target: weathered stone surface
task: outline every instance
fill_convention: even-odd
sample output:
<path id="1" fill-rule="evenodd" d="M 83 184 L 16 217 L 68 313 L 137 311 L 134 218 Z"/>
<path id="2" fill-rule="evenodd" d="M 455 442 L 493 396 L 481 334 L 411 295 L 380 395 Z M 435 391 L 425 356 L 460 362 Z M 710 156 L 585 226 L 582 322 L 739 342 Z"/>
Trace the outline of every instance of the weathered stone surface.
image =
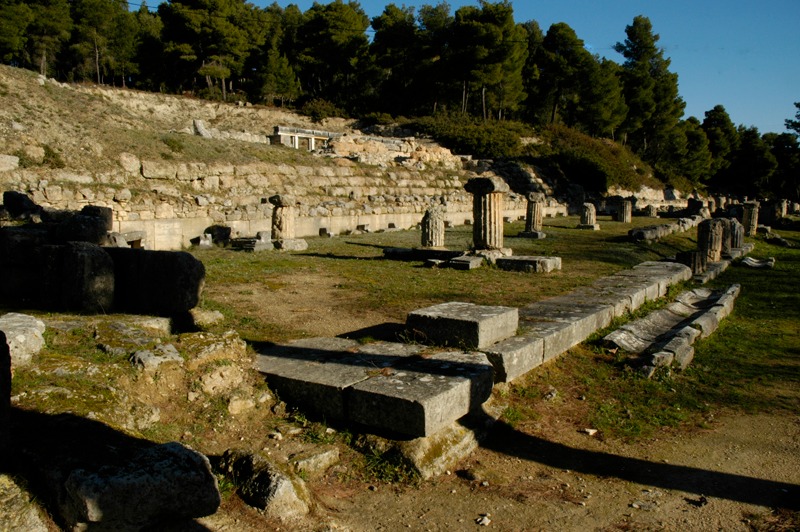
<path id="1" fill-rule="evenodd" d="M 747 202 L 743 204 L 743 217 L 742 224 L 744 227 L 745 236 L 755 236 L 757 232 L 759 209 L 759 202 Z"/>
<path id="2" fill-rule="evenodd" d="M 446 265 L 451 268 L 459 270 L 467 270 L 476 269 L 482 267 L 485 261 L 485 260 L 482 256 L 472 255 L 465 255 L 453 258 L 447 261 Z"/>
<path id="3" fill-rule="evenodd" d="M 584 203 L 582 208 L 581 219 L 580 223 L 578 226 L 579 229 L 595 230 L 599 230 L 600 228 L 596 221 L 596 210 L 595 206 L 591 203 Z"/>
<path id="4" fill-rule="evenodd" d="M 406 328 L 425 343 L 447 346 L 455 346 L 471 349 L 481 349 L 515 334 L 518 324 L 518 312 L 516 308 L 493 306 L 482 306 L 460 302 L 449 302 L 413 311 L 407 315 Z"/>
<path id="5" fill-rule="evenodd" d="M 539 337 L 522 334 L 498 342 L 489 347 L 484 351 L 494 370 L 495 382 L 509 382 L 526 373 L 544 362 L 543 354 L 544 340 Z"/>
<path id="6" fill-rule="evenodd" d="M 220 311 L 203 309 L 195 307 L 190 309 L 189 313 L 192 319 L 192 325 L 198 329 L 204 329 L 221 323 L 226 319 Z"/>
<path id="7" fill-rule="evenodd" d="M 22 367 L 28 365 L 32 359 L 44 346 L 43 334 L 46 328 L 44 322 L 32 316 L 18 313 L 8 313 L 0 316 L 0 330 L 5 334 L 4 343 L 7 347 L 12 367 Z"/>
<path id="8" fill-rule="evenodd" d="M 0 473 L 0 530 L 6 531 L 35 532 L 46 532 L 50 530 L 42 518 L 31 494 L 23 490 L 14 480 L 11 476 Z"/>
<path id="9" fill-rule="evenodd" d="M 187 361 L 186 365 L 188 369 L 195 370 L 207 364 L 224 360 L 235 361 L 242 360 L 247 357 L 246 344 L 236 331 L 231 330 L 219 335 L 207 333 L 191 333 L 182 335 L 180 345 Z"/>
<path id="10" fill-rule="evenodd" d="M 302 473 L 312 478 L 321 475 L 332 466 L 339 462 L 340 456 L 339 449 L 334 446 L 329 448 L 314 448 L 313 450 L 304 452 L 291 458 L 291 462 L 294 468 L 298 473 Z"/>
<path id="11" fill-rule="evenodd" d="M 250 505 L 263 510 L 267 516 L 284 520 L 296 519 L 307 514 L 309 510 L 309 495 L 301 478 L 291 478 L 280 470 L 266 457 L 257 453 L 253 454 L 238 450 L 228 450 L 222 456 L 220 467 L 238 488 L 239 495 Z"/>
<path id="12" fill-rule="evenodd" d="M 357 341 L 338 338 L 313 338 L 297 340 L 277 346 L 256 356 L 256 368 L 267 376 L 267 383 L 287 402 L 298 405 L 329 419 L 347 419 L 344 391 L 354 385 L 370 377 L 370 373 L 391 367 L 400 356 L 410 356 L 421 351 L 422 347 L 410 346 L 402 353 L 396 353 L 390 350 L 388 355 L 376 353 L 378 347 L 385 343 L 369 344 L 362 352 Z"/>
<path id="13" fill-rule="evenodd" d="M 488 426 L 477 426 L 473 423 L 454 422 L 435 433 L 426 437 L 417 438 L 399 443 L 398 450 L 401 456 L 414 467 L 422 479 L 426 479 L 443 474 L 449 469 L 453 469 L 473 452 L 478 447 L 480 439 L 485 436 Z M 485 415 L 480 413 L 475 416 L 485 419 Z M 468 420 L 473 416 L 467 416 Z"/>
<path id="14" fill-rule="evenodd" d="M 347 412 L 349 420 L 369 426 L 413 436 L 427 436 L 437 432 L 457 419 L 478 408 L 490 395 L 493 383 L 492 367 L 482 353 L 445 352 L 407 360 L 352 386 L 347 396 Z"/>
<path id="15" fill-rule="evenodd" d="M 532 321 L 525 320 L 521 322 L 521 331 L 519 336 L 523 337 L 540 338 L 543 343 L 542 350 L 544 363 L 558 356 L 583 340 L 580 338 L 579 329 L 574 323 L 567 321 L 548 321 L 544 320 Z"/>
<path id="16" fill-rule="evenodd" d="M 213 396 L 218 396 L 229 392 L 235 389 L 243 382 L 245 377 L 244 373 L 240 367 L 235 365 L 222 365 L 224 366 L 214 367 L 200 378 L 200 388 L 207 394 Z"/>
<path id="17" fill-rule="evenodd" d="M 11 155 L 0 154 L 0 172 L 5 172 L 15 170 L 19 167 L 19 157 Z"/>
<path id="18" fill-rule="evenodd" d="M 136 455 L 126 466 L 101 468 L 97 471 L 75 470 L 68 477 L 65 484 L 65 497 L 61 508 L 64 519 L 71 527 L 96 527 L 111 530 L 137 530 L 149 525 L 156 525 L 165 519 L 202 517 L 216 512 L 220 503 L 220 497 L 215 476 L 206 457 L 178 443 L 172 442 L 147 449 Z"/>
<path id="19" fill-rule="evenodd" d="M 617 221 L 624 223 L 631 223 L 632 219 L 632 209 L 633 205 L 632 201 L 628 200 L 624 200 L 620 202 L 617 214 Z"/>
<path id="20" fill-rule="evenodd" d="M 705 272 L 707 265 L 707 255 L 699 251 L 684 251 L 676 253 L 675 261 L 685 265 L 691 269 L 693 274 L 699 274 Z"/>
<path id="21" fill-rule="evenodd" d="M 114 248 L 105 248 L 113 260 L 115 285 L 114 296 L 114 307 L 119 312 L 124 312 L 166 316 L 174 315 L 186 312 L 198 304 L 205 279 L 205 268 L 201 262 L 187 252 L 153 251 L 138 249 Z"/>
<path id="22" fill-rule="evenodd" d="M 694 349 L 692 346 L 692 341 L 689 337 L 683 336 L 675 336 L 661 347 L 662 351 L 665 352 L 672 353 L 674 357 L 674 360 L 681 369 L 685 369 L 694 357 Z"/>
<path id="23" fill-rule="evenodd" d="M 494 262 L 499 268 L 508 271 L 520 271 L 530 273 L 544 273 L 561 270 L 561 257 L 531 256 L 516 256 L 514 257 L 507 257 L 499 258 Z"/>
<path id="24" fill-rule="evenodd" d="M 421 246 L 424 248 L 439 248 L 444 247 L 445 237 L 445 212 L 443 206 L 439 205 L 433 205 L 426 210 L 421 222 Z"/>
<path id="25" fill-rule="evenodd" d="M 302 239 L 293 238 L 289 239 L 278 240 L 274 241 L 274 248 L 285 251 L 303 251 L 308 249 L 308 244 L 306 240 Z"/>
<path id="26" fill-rule="evenodd" d="M 175 363 L 182 365 L 184 361 L 173 344 L 161 344 L 150 350 L 141 350 L 134 353 L 131 357 L 131 363 L 136 366 L 148 371 L 156 371 L 162 364 L 169 363 Z"/>

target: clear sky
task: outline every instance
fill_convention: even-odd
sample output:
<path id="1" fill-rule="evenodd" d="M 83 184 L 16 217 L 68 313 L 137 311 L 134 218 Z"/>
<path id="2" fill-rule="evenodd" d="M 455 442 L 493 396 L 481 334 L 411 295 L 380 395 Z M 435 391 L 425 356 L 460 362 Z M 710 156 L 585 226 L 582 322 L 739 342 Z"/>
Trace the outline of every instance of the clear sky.
<path id="1" fill-rule="evenodd" d="M 612 45 L 625 39 L 625 29 L 637 15 L 647 16 L 660 39 L 658 43 L 672 63 L 670 69 L 679 76 L 679 91 L 686 103 L 685 117 L 694 116 L 703 121 L 705 112 L 719 104 L 724 105 L 734 124 L 757 127 L 761 133 L 785 131 L 784 120 L 795 117 L 796 109 L 792 103 L 800 101 L 800 0 L 512 0 L 516 22 L 536 20 L 545 33 L 552 23 L 566 22 L 593 52 L 622 64 L 623 58 L 612 49 Z M 380 14 L 391 1 L 381 0 L 360 0 L 360 5 L 371 18 Z M 439 0 L 402 0 L 393 2 L 399 6 L 437 5 Z M 313 0 L 277 1 L 279 5 L 296 4 L 303 12 L 312 6 Z M 463 5 L 478 5 L 478 0 L 449 0 L 452 12 Z M 249 0 L 261 8 L 274 0 Z"/>

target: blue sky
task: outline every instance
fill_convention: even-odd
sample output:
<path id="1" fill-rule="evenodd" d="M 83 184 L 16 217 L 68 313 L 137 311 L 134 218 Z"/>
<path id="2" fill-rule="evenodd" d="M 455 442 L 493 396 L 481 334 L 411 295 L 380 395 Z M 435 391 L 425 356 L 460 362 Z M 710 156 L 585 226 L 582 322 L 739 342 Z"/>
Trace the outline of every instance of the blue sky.
<path id="1" fill-rule="evenodd" d="M 735 125 L 757 126 L 761 133 L 785 131 L 784 120 L 795 116 L 794 102 L 800 101 L 800 0 L 512 0 L 516 22 L 536 20 L 545 33 L 552 23 L 564 22 L 571 26 L 592 52 L 621 63 L 624 59 L 612 49 L 614 43 L 624 41 L 626 28 L 637 15 L 647 15 L 660 39 L 658 43 L 672 63 L 670 70 L 679 76 L 679 91 L 686 103 L 685 117 L 695 116 L 702 121 L 704 113 L 718 104 L 723 104 Z M 379 15 L 390 0 L 361 0 L 360 5 L 370 17 Z M 437 5 L 439 0 L 403 0 L 394 2 L 398 6 Z M 303 12 L 312 6 L 313 0 L 279 1 L 282 7 L 294 2 Z M 449 0 L 452 11 L 464 5 L 478 5 L 477 0 Z M 261 8 L 274 0 L 249 0 Z"/>

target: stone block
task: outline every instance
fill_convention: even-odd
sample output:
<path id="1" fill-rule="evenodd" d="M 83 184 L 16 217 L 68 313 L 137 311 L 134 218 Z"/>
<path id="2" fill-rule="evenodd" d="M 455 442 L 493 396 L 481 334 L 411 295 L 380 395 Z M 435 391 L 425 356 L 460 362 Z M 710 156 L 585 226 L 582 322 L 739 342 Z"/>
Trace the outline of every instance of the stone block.
<path id="1" fill-rule="evenodd" d="M 400 454 L 413 467 L 424 481 L 435 476 L 444 474 L 448 470 L 453 469 L 475 451 L 479 445 L 479 441 L 474 431 L 458 423 L 454 422 L 432 435 L 402 442 L 398 445 Z"/>
<path id="2" fill-rule="evenodd" d="M 542 239 L 546 238 L 546 233 L 539 231 L 521 231 L 516 237 L 523 238 L 538 239 Z"/>
<path id="3" fill-rule="evenodd" d="M 267 376 L 267 381 L 271 388 L 279 393 L 281 397 L 291 404 L 309 409 L 313 412 L 329 419 L 345 419 L 346 415 L 343 391 L 350 386 L 368 378 L 368 369 L 352 351 L 354 347 L 353 341 L 335 338 L 315 338 L 301 340 L 278 346 L 267 353 L 259 354 L 256 359 L 256 368 Z M 390 366 L 394 360 L 385 360 L 375 365 L 378 370 Z"/>
<path id="4" fill-rule="evenodd" d="M 360 346 L 357 341 L 338 338 L 312 338 L 298 340 L 277 346 L 259 354 L 256 359 L 256 368 L 267 377 L 267 382 L 286 401 L 329 419 L 347 419 L 344 395 L 344 390 L 368 378 L 370 374 L 390 367 L 401 357 L 414 355 L 423 349 L 418 346 L 396 347 L 402 344 L 390 344 L 382 342 Z"/>
<path id="5" fill-rule="evenodd" d="M 601 303 L 592 303 L 584 301 L 570 294 L 566 294 L 531 304 L 520 309 L 520 320 L 543 321 L 563 321 L 573 323 L 576 327 L 576 333 L 587 337 L 596 331 L 610 324 L 614 316 L 613 308 L 609 305 Z"/>
<path id="6" fill-rule="evenodd" d="M 407 329 L 424 338 L 424 342 L 435 345 L 454 346 L 469 349 L 483 349 L 494 343 L 514 335 L 518 327 L 519 315 L 517 308 L 494 306 L 482 306 L 460 302 L 449 302 L 413 311 L 408 314 L 406 324 Z"/>
<path id="7" fill-rule="evenodd" d="M 126 248 L 105 248 L 113 260 L 114 276 L 114 307 L 117 312 L 123 312 L 161 316 L 170 316 L 184 313 L 198 305 L 205 279 L 205 269 L 202 263 L 187 252 L 160 251 Z"/>
<path id="8" fill-rule="evenodd" d="M 483 353 L 444 352 L 425 357 L 406 360 L 386 371 L 378 372 L 367 379 L 353 385 L 347 395 L 347 416 L 350 421 L 385 430 L 418 437 L 434 434 L 454 421 L 479 408 L 490 396 L 493 384 L 493 369 Z"/>
<path id="9" fill-rule="evenodd" d="M 521 332 L 518 336 L 540 338 L 543 343 L 542 352 L 543 362 L 546 362 L 560 355 L 583 340 L 580 336 L 579 329 L 575 323 L 567 321 L 530 321 L 526 320 L 521 322 Z"/>
<path id="10" fill-rule="evenodd" d="M 699 327 L 701 333 L 700 338 L 706 338 L 715 332 L 719 325 L 719 318 L 712 312 L 707 311 L 694 318 L 692 322 L 693 326 Z"/>
<path id="11" fill-rule="evenodd" d="M 694 354 L 694 349 L 692 346 L 692 341 L 687 336 L 674 336 L 666 343 L 661 346 L 662 351 L 674 354 L 674 360 L 681 369 L 684 369 L 690 362 L 693 358 Z"/>
<path id="12" fill-rule="evenodd" d="M 306 240 L 293 238 L 294 239 L 286 239 L 278 240 L 274 241 L 274 248 L 284 251 L 303 251 L 308 249 L 308 244 Z"/>
<path id="13" fill-rule="evenodd" d="M 309 495 L 303 481 L 297 477 L 293 479 L 282 472 L 266 457 L 258 453 L 249 453 L 239 450 L 227 450 L 220 459 L 220 467 L 237 487 L 240 495 L 248 504 L 263 511 L 269 517 L 277 519 L 295 519 L 306 515 L 309 510 Z"/>
<path id="14" fill-rule="evenodd" d="M 3 344 L 0 349 L 6 349 L 10 358 L 10 367 L 22 367 L 30 364 L 32 359 L 45 345 L 43 334 L 46 328 L 44 322 L 32 316 L 18 313 L 8 313 L 0 316 L 0 332 L 4 333 Z"/>
<path id="15" fill-rule="evenodd" d="M 544 340 L 539 337 L 524 335 L 517 335 L 494 344 L 485 350 L 485 354 L 493 367 L 495 382 L 510 382 L 543 363 L 543 352 Z"/>
<path id="16" fill-rule="evenodd" d="M 651 355 L 651 361 L 653 366 L 660 367 L 667 367 L 671 365 L 674 360 L 675 356 L 673 353 L 665 351 L 661 351 Z"/>
<path id="17" fill-rule="evenodd" d="M 464 255 L 465 256 L 456 257 L 451 259 L 446 262 L 446 266 L 459 270 L 467 270 L 476 269 L 482 267 L 484 263 L 484 258 L 480 256 Z"/>
<path id="18" fill-rule="evenodd" d="M 64 485 L 65 495 L 61 503 L 63 516 L 71 529 L 137 530 L 151 526 L 157 526 L 166 519 L 202 517 L 216 512 L 220 503 L 220 497 L 215 476 L 206 457 L 178 443 L 173 442 L 152 447 L 133 457 L 129 463 L 123 466 L 101 468 L 94 472 L 78 469 L 70 474 Z"/>
<path id="19" fill-rule="evenodd" d="M 629 353 L 640 354 L 646 351 L 651 346 L 651 341 L 641 338 L 629 330 L 619 328 L 607 335 L 603 338 L 607 345 L 619 348 Z"/>
<path id="20" fill-rule="evenodd" d="M 495 263 L 500 269 L 508 271 L 520 271 L 529 273 L 548 272 L 559 270 L 561 269 L 561 257 L 529 256 L 517 256 L 513 257 L 498 258 Z"/>

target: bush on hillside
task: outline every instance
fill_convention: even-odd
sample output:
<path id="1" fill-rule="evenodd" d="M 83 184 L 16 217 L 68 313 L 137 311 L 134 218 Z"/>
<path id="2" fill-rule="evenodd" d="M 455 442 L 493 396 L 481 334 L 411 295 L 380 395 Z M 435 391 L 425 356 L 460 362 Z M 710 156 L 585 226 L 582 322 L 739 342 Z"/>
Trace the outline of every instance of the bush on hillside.
<path id="1" fill-rule="evenodd" d="M 344 117 L 345 113 L 340 109 L 336 107 L 333 103 L 323 99 L 314 99 L 303 104 L 300 110 L 301 113 L 311 118 L 314 122 L 321 123 L 324 119 L 334 117 Z"/>
<path id="2" fill-rule="evenodd" d="M 594 138 L 567 127 L 555 125 L 549 126 L 542 132 L 545 148 L 539 148 L 539 155 L 558 166 L 571 182 L 581 185 L 587 190 L 595 192 L 605 192 L 611 187 L 619 187 L 629 190 L 637 190 L 643 185 L 660 188 L 665 185 L 653 177 L 651 168 L 625 147 L 611 140 Z"/>
<path id="3" fill-rule="evenodd" d="M 460 115 L 447 115 L 443 114 L 432 117 L 424 117 L 417 120 L 413 123 L 414 127 L 431 136 L 438 142 L 455 153 L 472 155 L 477 158 L 508 158 L 522 155 L 522 145 L 519 137 L 530 136 L 531 132 L 528 127 L 518 122 L 502 121 L 483 121 Z"/>

